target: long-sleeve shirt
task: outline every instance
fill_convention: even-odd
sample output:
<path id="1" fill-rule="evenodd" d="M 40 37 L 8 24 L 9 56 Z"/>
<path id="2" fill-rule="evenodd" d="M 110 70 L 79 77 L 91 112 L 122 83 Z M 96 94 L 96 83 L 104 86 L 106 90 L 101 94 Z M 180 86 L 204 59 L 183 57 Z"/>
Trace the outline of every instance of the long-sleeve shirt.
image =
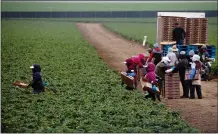
<path id="1" fill-rule="evenodd" d="M 179 40 L 183 40 L 185 37 L 185 32 L 183 28 L 179 27 L 177 29 L 176 27 L 173 31 L 173 40 L 175 41 Z"/>
<path id="2" fill-rule="evenodd" d="M 154 48 L 150 55 L 148 59 L 148 62 L 151 62 L 152 58 L 154 58 L 154 64 L 157 65 L 161 60 L 162 54 L 162 50 L 161 52 L 160 48 Z"/>

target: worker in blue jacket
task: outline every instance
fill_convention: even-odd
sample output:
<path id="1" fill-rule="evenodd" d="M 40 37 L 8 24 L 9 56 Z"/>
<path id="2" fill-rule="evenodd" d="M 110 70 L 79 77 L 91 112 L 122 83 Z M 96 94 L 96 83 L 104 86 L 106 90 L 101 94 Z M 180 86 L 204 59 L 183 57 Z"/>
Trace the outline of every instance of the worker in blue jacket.
<path id="1" fill-rule="evenodd" d="M 35 94 L 38 94 L 45 91 L 45 90 L 42 80 L 41 69 L 40 65 L 36 64 L 35 64 L 29 68 L 33 69 L 32 70 L 32 82 L 27 86 L 29 87 L 30 85 L 33 89 L 33 93 Z"/>

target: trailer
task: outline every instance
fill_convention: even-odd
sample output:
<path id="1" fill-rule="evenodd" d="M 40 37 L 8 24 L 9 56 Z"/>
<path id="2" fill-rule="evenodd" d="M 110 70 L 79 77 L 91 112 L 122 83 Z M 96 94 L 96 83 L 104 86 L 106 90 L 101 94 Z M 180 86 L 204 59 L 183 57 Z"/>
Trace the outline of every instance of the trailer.
<path id="1" fill-rule="evenodd" d="M 205 13 L 201 12 L 158 12 L 157 15 L 157 35 L 156 42 L 160 44 L 163 51 L 163 56 L 166 56 L 169 47 L 171 47 L 177 43 L 173 40 L 172 32 L 174 28 L 174 23 L 179 23 L 181 27 L 185 30 L 186 34 L 186 37 L 184 41 L 184 45 L 181 46 L 177 45 L 179 52 L 181 51 L 185 51 L 187 55 L 191 50 L 197 51 L 202 45 L 206 45 L 209 55 L 210 58 L 215 58 L 216 56 L 216 49 L 215 45 L 209 44 L 208 43 L 208 20 L 209 19 L 205 18 Z"/>

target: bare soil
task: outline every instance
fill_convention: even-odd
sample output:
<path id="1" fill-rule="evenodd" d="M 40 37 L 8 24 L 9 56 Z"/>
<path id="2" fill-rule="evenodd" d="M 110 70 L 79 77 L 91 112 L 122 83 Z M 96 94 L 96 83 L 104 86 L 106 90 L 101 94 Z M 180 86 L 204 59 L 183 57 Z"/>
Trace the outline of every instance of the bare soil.
<path id="1" fill-rule="evenodd" d="M 141 45 L 134 42 L 129 41 L 114 33 L 105 28 L 102 24 L 94 23 L 77 23 L 77 27 L 92 46 L 95 47 L 98 53 L 105 62 L 112 68 L 119 72 L 127 69 L 123 63 L 128 57 L 142 53 L 147 54 L 146 48 Z M 218 132 L 217 105 L 218 91 L 217 93 L 218 82 L 217 80 L 213 80 L 208 82 L 202 81 L 202 89 L 203 99 L 188 99 L 163 99 L 163 101 L 169 109 L 172 109 L 178 111 L 183 119 L 187 121 L 190 125 L 197 128 L 202 132 L 207 132 L 207 133 L 211 132 L 213 133 Z M 180 88 L 181 92 L 180 93 L 182 96 L 182 88 Z"/>

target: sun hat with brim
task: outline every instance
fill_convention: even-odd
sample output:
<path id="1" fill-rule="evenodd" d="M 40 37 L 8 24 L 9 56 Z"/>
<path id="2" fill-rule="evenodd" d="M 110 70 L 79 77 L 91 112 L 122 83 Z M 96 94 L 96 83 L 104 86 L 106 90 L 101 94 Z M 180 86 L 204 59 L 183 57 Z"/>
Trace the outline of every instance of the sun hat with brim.
<path id="1" fill-rule="evenodd" d="M 177 52 L 178 50 L 178 49 L 175 44 L 173 47 L 172 45 L 172 50 L 173 52 Z"/>
<path id="2" fill-rule="evenodd" d="M 33 65 L 29 67 L 32 69 L 35 67 Z"/>

